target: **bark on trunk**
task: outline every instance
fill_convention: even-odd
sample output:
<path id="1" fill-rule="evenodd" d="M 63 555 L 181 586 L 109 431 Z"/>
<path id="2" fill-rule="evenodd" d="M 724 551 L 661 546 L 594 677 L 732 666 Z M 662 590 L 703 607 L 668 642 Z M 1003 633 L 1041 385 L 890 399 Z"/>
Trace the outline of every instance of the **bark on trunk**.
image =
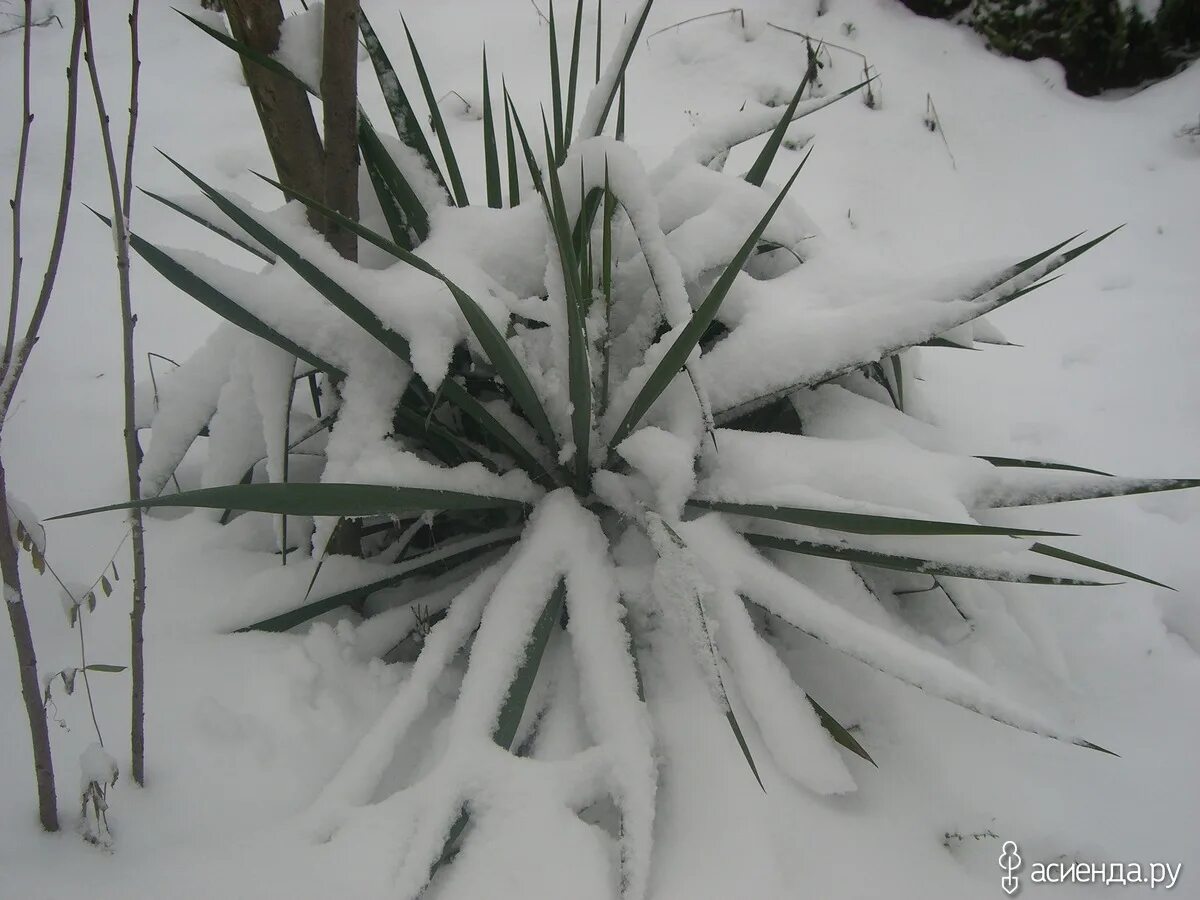
<path id="1" fill-rule="evenodd" d="M 298 84 L 243 59 L 243 70 L 279 180 L 282 184 L 316 198 L 324 197 L 324 153 L 307 92 Z M 233 36 L 254 49 L 267 54 L 275 53 L 279 46 L 283 13 L 279 0 L 225 0 L 224 5 Z M 320 218 L 310 213 L 309 219 L 316 228 L 323 230 Z"/>
<path id="2" fill-rule="evenodd" d="M 324 21 L 321 87 L 325 144 L 324 175 L 326 204 L 352 220 L 358 220 L 358 170 L 357 47 L 359 0 L 327 0 L 324 10 Z M 328 240 L 345 259 L 357 259 L 357 237 L 352 231 L 340 228 L 330 221 L 327 232 Z"/>

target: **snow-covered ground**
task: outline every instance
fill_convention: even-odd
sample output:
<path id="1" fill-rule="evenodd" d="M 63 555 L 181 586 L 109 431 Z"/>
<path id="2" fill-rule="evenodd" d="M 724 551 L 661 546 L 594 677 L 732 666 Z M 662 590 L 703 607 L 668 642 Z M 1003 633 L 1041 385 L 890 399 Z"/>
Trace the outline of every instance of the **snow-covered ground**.
<path id="1" fill-rule="evenodd" d="M 1200 141 L 1176 134 L 1200 116 L 1200 66 L 1130 97 L 1085 100 L 1066 92 L 1057 66 L 990 56 L 970 30 L 915 17 L 893 0 L 831 0 L 819 19 L 815 0 L 758 0 L 738 16 L 713 17 L 644 39 L 630 71 L 629 139 L 652 165 L 708 116 L 791 94 L 804 69 L 804 43 L 765 24 L 806 31 L 864 53 L 883 78 L 880 109 L 851 97 L 795 127 L 818 136 L 794 194 L 830 242 L 874 267 L 937 275 L 968 260 L 1024 257 L 1079 231 L 1126 227 L 1054 284 L 990 317 L 1020 347 L 922 351 L 921 414 L 948 429 L 962 452 L 1057 459 L 1124 474 L 1196 476 L 1200 467 L 1200 304 Z M 656 898 L 950 898 L 999 896 L 1001 842 L 1016 840 L 1026 861 L 1183 863 L 1175 896 L 1200 897 L 1200 563 L 1200 491 L 1000 513 L 995 518 L 1083 534 L 1069 546 L 1177 587 L 1016 588 L 1007 608 L 1013 618 L 1036 606 L 1062 652 L 1061 669 L 1009 629 L 1010 616 L 984 617 L 957 655 L 988 681 L 1067 720 L 1076 732 L 1122 755 L 1114 758 L 1009 730 L 892 681 L 818 647 L 791 662 L 840 719 L 857 723 L 879 770 L 847 755 L 859 791 L 820 799 L 767 770 L 765 796 L 737 758 L 694 752 L 659 820 L 651 894 Z M 94 738 L 82 694 L 56 699 L 53 733 L 64 832 L 50 837 L 37 830 L 28 743 L 8 637 L 0 640 L 0 897 L 386 897 L 398 850 L 393 833 L 363 825 L 330 844 L 315 845 L 293 824 L 395 688 L 400 672 L 359 659 L 336 630 L 319 625 L 306 635 L 223 635 L 246 584 L 272 557 L 247 552 L 213 523 L 195 518 L 151 522 L 148 639 L 148 788 L 121 781 L 110 793 L 111 853 L 86 844 L 72 830 L 80 755 Z M 93 111 L 85 93 L 74 213 L 57 294 L 5 434 L 4 457 L 13 491 L 44 516 L 114 501 L 122 495 L 118 306 L 109 235 L 77 204 L 108 202 Z M 143 9 L 143 85 L 137 183 L 169 195 L 187 190 L 154 148 L 161 147 L 213 182 L 268 204 L 274 199 L 246 170 L 270 166 L 235 58 L 159 2 Z M 478 97 L 480 44 L 515 96 L 531 101 L 543 84 L 545 25 L 527 0 L 402 3 L 438 89 Z M 34 32 L 36 121 L 25 205 L 26 289 L 40 273 L 57 173 L 67 32 L 52 25 Z M 581 897 L 555 849 L 572 834 L 520 835 L 495 844 L 491 883 L 451 882 L 444 896 Z M 181 360 L 204 340 L 215 320 L 135 261 L 138 348 Z M 71 582 L 92 582 L 122 538 L 116 515 L 50 524 L 48 558 Z M 77 663 L 77 634 L 67 628 L 52 582 L 28 572 L 27 592 L 43 674 Z M 94 4 L 101 64 L 118 128 L 125 81 L 125 4 L 103 0 Z M 89 661 L 123 664 L 127 657 L 127 581 L 86 620 Z M 2 181 L 12 178 L 19 116 L 20 36 L 0 36 Z M 137 202 L 133 228 L 161 242 L 228 256 L 228 247 L 149 201 Z M 105 741 L 127 771 L 128 675 L 91 678 Z M 697 0 L 658 0 L 646 33 L 722 7 Z M 364 3 L 396 62 L 407 58 L 394 3 Z M 450 119 L 468 175 L 479 172 L 481 122 L 466 116 Z M 856 82 L 861 65 L 837 49 L 822 76 L 831 91 Z M 629 3 L 605 3 L 609 44 Z M 931 94 L 948 144 L 922 124 Z M 1097 897 L 1103 887 L 1060 886 L 1054 896 Z M 68 18 L 67 0 L 41 3 Z M 708 734 L 676 735 L 704 748 Z M 382 107 L 372 86 L 364 102 Z"/>

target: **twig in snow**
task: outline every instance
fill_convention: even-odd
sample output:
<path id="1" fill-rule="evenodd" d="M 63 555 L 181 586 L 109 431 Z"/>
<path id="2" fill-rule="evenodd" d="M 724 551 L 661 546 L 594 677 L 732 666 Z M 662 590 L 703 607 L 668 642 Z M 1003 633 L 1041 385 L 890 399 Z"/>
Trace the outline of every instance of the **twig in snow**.
<path id="1" fill-rule="evenodd" d="M 810 43 L 816 41 L 826 48 L 826 54 L 832 67 L 832 57 L 829 53 L 828 47 L 849 53 L 857 57 L 862 61 L 863 75 L 863 80 L 869 82 L 863 85 L 863 102 L 871 109 L 878 109 L 881 105 L 881 97 L 876 97 L 874 85 L 881 81 L 877 71 L 873 78 L 870 71 L 875 68 L 870 64 L 866 55 L 859 51 L 797 30 L 784 27 L 768 21 L 767 26 L 781 32 L 803 38 Z"/>
<path id="2" fill-rule="evenodd" d="M 27 31 L 27 22 L 29 28 L 35 28 L 46 27 L 53 22 L 58 24 L 60 28 L 63 28 L 62 22 L 57 15 L 51 14 L 38 21 L 30 21 L 27 13 L 21 24 L 0 30 L 0 36 L 2 36 L 19 31 Z M 5 13 L 4 15 L 16 18 L 16 14 Z"/>
<path id="3" fill-rule="evenodd" d="M 745 29 L 745 17 L 743 8 L 734 7 L 724 10 L 696 16 L 686 19 L 664 27 L 647 36 L 646 40 L 647 42 L 654 37 L 667 31 L 679 28 L 685 25 L 711 18 L 728 15 L 732 15 L 737 14 L 740 18 L 740 23 L 743 30 Z"/>
<path id="4" fill-rule="evenodd" d="M 941 136 L 952 164 L 953 169 L 957 170 L 956 160 L 948 142 L 946 135 L 935 106 L 932 100 L 931 94 L 927 93 L 927 107 L 924 122 L 926 126 L 929 130 L 938 132 Z"/>
<path id="5" fill-rule="evenodd" d="M 469 114 L 472 109 L 472 104 L 458 92 L 452 89 L 448 91 L 435 101 L 440 105 L 442 101 L 451 95 L 453 95 L 459 99 L 464 105 L 464 113 Z"/>

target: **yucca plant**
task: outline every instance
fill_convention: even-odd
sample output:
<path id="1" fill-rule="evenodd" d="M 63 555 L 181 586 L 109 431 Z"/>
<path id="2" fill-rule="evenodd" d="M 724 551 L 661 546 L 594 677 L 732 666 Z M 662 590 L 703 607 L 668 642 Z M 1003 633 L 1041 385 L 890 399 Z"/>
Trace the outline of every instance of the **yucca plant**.
<path id="1" fill-rule="evenodd" d="M 1094 586 L 1086 571 L 1149 580 L 1042 540 L 1053 532 L 980 522 L 993 509 L 1197 486 L 1197 481 L 1119 478 L 1073 465 L 998 457 L 954 457 L 897 425 L 912 397 L 911 348 L 1004 343 L 979 317 L 1052 281 L 1051 274 L 1108 235 L 1068 249 L 1069 241 L 958 285 L 837 303 L 806 292 L 807 272 L 823 273 L 822 246 L 788 196 L 808 157 L 777 187 L 767 183 L 790 123 L 839 98 L 802 101 L 806 77 L 785 110 L 748 109 L 701 129 L 652 172 L 626 142 L 602 135 L 610 118 L 623 136 L 624 75 L 652 3 L 640 3 L 585 103 L 580 104 L 582 0 L 578 3 L 564 75 L 554 17 L 550 21 L 551 115 L 532 130 L 503 90 L 503 139 L 484 62 L 485 206 L 472 206 L 413 35 L 408 40 L 435 138 L 432 143 L 368 21 L 361 30 L 400 141 L 380 135 L 361 114 L 361 155 L 378 206 L 353 223 L 303 195 L 277 212 L 260 212 L 180 166 L 208 204 L 163 199 L 266 263 L 256 275 L 133 236 L 133 247 L 157 272 L 229 321 L 160 388 L 142 473 L 146 507 L 177 506 L 289 516 L 277 549 L 311 544 L 309 594 L 245 628 L 282 632 L 318 618 L 375 616 L 374 643 L 389 661 L 420 651 L 391 703 L 315 802 L 308 824 L 327 838 L 361 806 L 378 802 L 396 748 L 431 707 L 437 686 L 462 681 L 444 727 L 423 741 L 422 775 L 387 801 L 407 823 L 398 893 L 411 898 L 478 833 L 502 830 L 514 810 L 555 824 L 584 810 L 616 843 L 621 896 L 643 898 L 649 879 L 663 709 L 673 690 L 688 690 L 705 714 L 718 716 L 761 787 L 763 751 L 780 773 L 823 795 L 855 788 L 837 745 L 870 762 L 868 750 L 792 677 L 777 651 L 793 629 L 920 689 L 1013 727 L 1099 751 L 938 654 L 848 611 L 847 598 L 870 598 L 894 610 L 894 594 L 977 581 Z M 343 261 L 306 223 L 313 209 L 361 237 L 363 265 Z M 347 519 L 361 522 L 335 592 L 321 591 L 320 566 Z M 203 488 L 162 492 L 199 435 L 209 438 Z M 765 133 L 768 140 L 743 176 L 724 171 L 730 148 Z M 929 595 L 946 615 L 969 620 L 970 610 L 946 593 Z M 283 66 L 213 32 L 236 50 L 293 78 Z M 292 390 L 309 383 L 311 413 Z"/>

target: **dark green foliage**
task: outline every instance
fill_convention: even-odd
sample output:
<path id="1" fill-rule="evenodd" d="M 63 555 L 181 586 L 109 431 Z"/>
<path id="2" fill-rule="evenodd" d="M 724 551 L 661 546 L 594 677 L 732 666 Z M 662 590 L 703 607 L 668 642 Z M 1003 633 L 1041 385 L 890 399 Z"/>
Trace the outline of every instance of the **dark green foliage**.
<path id="1" fill-rule="evenodd" d="M 971 5 L 971 0 L 900 0 L 904 5 L 918 15 L 934 18 L 947 18 L 963 11 Z"/>
<path id="2" fill-rule="evenodd" d="M 1171 51 L 1200 51 L 1200 4 L 1195 0 L 1162 0 L 1154 25 L 1159 39 L 1164 47 Z"/>
<path id="3" fill-rule="evenodd" d="M 981 34 L 993 50 L 1024 60 L 1050 58 L 1062 64 L 1069 89 L 1083 95 L 1093 95 L 1112 88 L 1136 86 L 1172 74 L 1180 63 L 1200 52 L 1200 4 L 1195 0 L 1164 0 L 1153 23 L 1135 5 L 1127 8 L 1117 0 L 956 0 L 901 0 L 913 13 L 936 18 L 960 17 Z"/>

